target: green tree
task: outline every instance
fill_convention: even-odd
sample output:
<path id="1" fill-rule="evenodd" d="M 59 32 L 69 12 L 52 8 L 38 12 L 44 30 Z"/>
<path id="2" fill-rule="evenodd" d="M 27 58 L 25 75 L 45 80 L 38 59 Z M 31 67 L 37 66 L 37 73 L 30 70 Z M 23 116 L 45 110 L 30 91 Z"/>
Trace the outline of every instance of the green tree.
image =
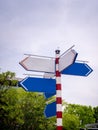
<path id="1" fill-rule="evenodd" d="M 79 130 L 79 120 L 77 116 L 73 114 L 63 113 L 63 126 L 64 130 Z"/>
<path id="2" fill-rule="evenodd" d="M 12 85 L 16 86 L 18 82 L 18 81 L 13 79 L 15 78 L 15 73 L 13 72 L 8 71 L 6 72 L 2 72 L 4 73 L 0 74 L 0 85 L 5 86 L 9 87 L 7 86 L 14 86 Z"/>
<path id="3" fill-rule="evenodd" d="M 3 130 L 35 130 L 33 129 L 40 130 L 55 130 L 55 117 L 50 119 L 46 119 L 44 115 L 45 102 L 46 102 L 42 94 L 35 93 L 31 92 L 27 92 L 25 91 L 21 88 L 6 88 L 2 87 L 4 88 L 0 89 L 0 123 L 0 128 Z"/>
<path id="4" fill-rule="evenodd" d="M 80 127 L 85 127 L 86 124 L 94 123 L 95 121 L 94 115 L 94 111 L 92 107 L 91 106 L 87 106 L 75 104 L 68 104 L 65 109 L 64 112 L 70 114 L 76 115 L 79 119 L 80 123 Z"/>
<path id="5" fill-rule="evenodd" d="M 23 114 L 21 109 L 20 108 L 21 104 L 20 103 L 17 94 L 18 96 L 18 94 L 15 88 L 11 88 L 9 89 L 3 93 L 1 98 L 0 99 L 0 126 L 2 130 L 16 130 L 17 126 L 23 124 L 24 120 L 23 122 Z"/>
<path id="6" fill-rule="evenodd" d="M 43 96 L 41 94 L 29 92 L 26 94 L 25 101 L 26 102 L 22 102 L 23 104 L 22 103 L 22 108 L 24 115 L 24 121 L 23 130 L 34 130 L 32 129 L 40 130 L 44 130 L 42 129 L 46 130 L 50 130 L 51 127 L 51 130 L 53 129 L 55 122 L 54 123 L 55 119 L 46 119 L 44 116 L 45 101 Z"/>
<path id="7" fill-rule="evenodd" d="M 98 123 L 98 106 L 96 107 L 94 107 L 94 113 L 95 123 Z"/>

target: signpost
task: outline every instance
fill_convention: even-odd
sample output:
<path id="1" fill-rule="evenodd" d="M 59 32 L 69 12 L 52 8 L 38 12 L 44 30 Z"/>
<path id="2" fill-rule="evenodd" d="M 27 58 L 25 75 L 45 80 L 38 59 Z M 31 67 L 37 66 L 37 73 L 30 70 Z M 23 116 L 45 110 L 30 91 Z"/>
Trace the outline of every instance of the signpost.
<path id="1" fill-rule="evenodd" d="M 26 70 L 30 71 L 43 72 L 44 74 L 44 78 L 40 78 L 28 77 L 21 81 L 20 83 L 23 88 L 27 91 L 32 92 L 43 92 L 45 97 L 48 98 L 55 95 L 56 93 L 56 102 L 53 102 L 47 105 L 46 106 L 44 113 L 47 118 L 51 117 L 56 115 L 57 119 L 57 130 L 62 130 L 62 95 L 61 78 L 61 74 L 81 76 L 88 76 L 93 70 L 85 63 L 81 63 L 75 62 L 77 56 L 77 52 L 71 48 L 70 48 L 60 56 L 60 50 L 56 50 L 55 53 L 56 53 L 56 57 L 55 58 L 51 57 L 41 56 L 30 56 L 30 55 L 21 61 L 20 63 Z"/>
<path id="2" fill-rule="evenodd" d="M 62 92 L 61 79 L 61 74 L 59 70 L 59 62 L 60 58 L 59 60 L 60 52 L 60 50 L 57 50 L 55 51 L 56 55 L 55 63 L 56 65 L 56 110 L 57 124 L 57 130 L 62 130 L 63 126 L 62 128 Z"/>

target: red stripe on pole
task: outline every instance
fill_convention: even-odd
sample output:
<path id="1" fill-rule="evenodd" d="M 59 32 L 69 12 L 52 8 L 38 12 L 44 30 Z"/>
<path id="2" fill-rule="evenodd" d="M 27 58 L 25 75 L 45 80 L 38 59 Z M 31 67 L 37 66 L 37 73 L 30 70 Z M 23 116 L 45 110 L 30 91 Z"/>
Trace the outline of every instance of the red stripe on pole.
<path id="1" fill-rule="evenodd" d="M 62 104 L 62 98 L 61 97 L 58 97 L 56 98 L 57 104 Z"/>
<path id="2" fill-rule="evenodd" d="M 56 84 L 56 90 L 61 90 L 61 84 Z"/>
<path id="3" fill-rule="evenodd" d="M 61 126 L 57 126 L 57 130 L 62 130 L 64 128 Z"/>
<path id="4" fill-rule="evenodd" d="M 59 58 L 56 58 L 56 59 L 55 63 L 58 64 L 59 62 Z"/>
<path id="5" fill-rule="evenodd" d="M 61 75 L 62 74 L 58 71 L 56 71 L 56 77 L 60 77 Z"/>
<path id="6" fill-rule="evenodd" d="M 62 118 L 62 112 L 57 112 L 57 118 Z"/>

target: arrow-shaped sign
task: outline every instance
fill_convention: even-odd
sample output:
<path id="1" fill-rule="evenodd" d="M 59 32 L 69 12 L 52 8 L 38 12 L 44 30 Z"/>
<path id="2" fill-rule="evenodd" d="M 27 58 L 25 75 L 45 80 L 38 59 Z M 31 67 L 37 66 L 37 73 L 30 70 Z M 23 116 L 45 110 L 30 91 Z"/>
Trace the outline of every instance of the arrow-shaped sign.
<path id="1" fill-rule="evenodd" d="M 47 105 L 46 106 L 44 112 L 45 117 L 47 117 L 48 118 L 56 115 L 56 102 L 52 102 L 54 103 L 51 103 Z"/>
<path id="2" fill-rule="evenodd" d="M 64 74 L 72 75 L 81 76 L 88 76 L 93 70 L 85 63 L 75 63 L 71 65 L 65 69 L 60 73 Z"/>
<path id="3" fill-rule="evenodd" d="M 74 63 L 78 54 L 77 53 L 75 50 L 72 49 L 67 52 L 63 53 L 64 54 L 60 56 L 59 63 L 59 70 L 60 72 L 67 68 L 68 66 Z"/>
<path id="4" fill-rule="evenodd" d="M 55 72 L 55 59 L 49 58 L 43 58 L 39 57 L 41 58 L 35 57 L 27 56 L 29 57 L 27 57 L 19 63 L 27 70 L 30 71 L 45 72 L 51 73 Z"/>
<path id="5" fill-rule="evenodd" d="M 19 63 L 27 70 L 30 71 L 45 72 L 51 73 L 55 73 L 55 58 L 48 58 L 44 57 L 46 58 L 42 57 L 44 58 L 40 57 L 41 58 L 37 57 L 33 57 L 29 56 L 27 57 Z M 63 53 L 64 54 L 60 56 L 59 63 L 59 71 L 62 71 L 63 70 L 70 65 L 73 64 L 76 58 L 77 54 L 77 52 L 76 52 L 72 49 L 67 52 Z"/>
<path id="6" fill-rule="evenodd" d="M 52 93 L 50 92 L 55 93 L 56 89 L 56 80 L 54 79 L 48 79 L 38 78 L 29 77 L 25 78 L 22 82 L 21 80 L 20 84 L 26 91 L 35 92 L 39 92 L 50 93 Z"/>

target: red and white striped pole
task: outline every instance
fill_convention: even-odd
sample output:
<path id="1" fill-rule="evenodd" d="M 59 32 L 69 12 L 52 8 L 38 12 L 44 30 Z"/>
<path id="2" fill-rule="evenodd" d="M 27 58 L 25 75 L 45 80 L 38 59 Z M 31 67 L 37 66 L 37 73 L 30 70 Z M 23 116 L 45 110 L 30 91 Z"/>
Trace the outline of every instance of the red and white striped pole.
<path id="1" fill-rule="evenodd" d="M 62 96 L 61 83 L 61 74 L 59 70 L 59 62 L 60 50 L 57 50 L 55 51 L 56 55 L 55 63 L 56 67 L 56 109 L 57 123 L 57 130 L 62 130 L 63 129 L 62 124 Z"/>

